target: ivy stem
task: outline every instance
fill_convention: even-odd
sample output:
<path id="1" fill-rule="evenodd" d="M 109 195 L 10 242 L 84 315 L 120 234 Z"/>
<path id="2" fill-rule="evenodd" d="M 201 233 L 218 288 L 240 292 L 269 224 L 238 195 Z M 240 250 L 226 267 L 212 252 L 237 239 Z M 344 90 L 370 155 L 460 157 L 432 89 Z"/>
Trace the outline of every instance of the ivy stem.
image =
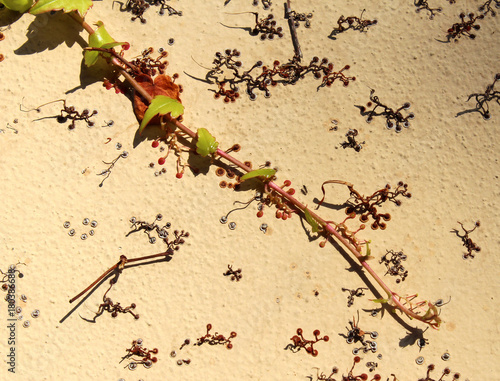
<path id="1" fill-rule="evenodd" d="M 128 82 L 132 85 L 135 90 L 140 93 L 143 98 L 150 104 L 153 98 L 135 79 L 122 67 L 119 60 L 115 57 L 111 58 L 111 63 L 117 67 L 121 75 L 123 75 Z"/>
<path id="2" fill-rule="evenodd" d="M 78 23 L 87 31 L 89 35 L 91 35 L 95 33 L 94 29 L 76 12 L 74 11 L 72 12 L 70 12 L 69 15 L 71 17 Z"/>

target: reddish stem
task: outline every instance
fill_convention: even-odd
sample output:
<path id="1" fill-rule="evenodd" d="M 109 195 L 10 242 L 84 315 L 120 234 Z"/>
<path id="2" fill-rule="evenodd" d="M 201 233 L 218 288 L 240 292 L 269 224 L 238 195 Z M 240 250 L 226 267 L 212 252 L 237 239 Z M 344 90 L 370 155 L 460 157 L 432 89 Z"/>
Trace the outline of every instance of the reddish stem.
<path id="1" fill-rule="evenodd" d="M 81 292 L 68 301 L 72 303 L 86 293 L 100 281 L 106 277 L 109 274 L 118 268 L 119 273 L 123 269 L 126 264 L 135 262 L 139 261 L 143 261 L 163 256 L 166 256 L 172 253 L 172 250 L 169 248 L 167 251 L 160 253 L 144 256 L 136 258 L 128 259 L 124 256 L 121 256 L 120 261 L 111 267 L 107 270 L 86 288 Z"/>
<path id="2" fill-rule="evenodd" d="M 95 33 L 94 29 L 77 13 L 73 11 L 74 12 L 70 12 L 69 15 L 71 17 L 78 23 L 91 35 Z"/>

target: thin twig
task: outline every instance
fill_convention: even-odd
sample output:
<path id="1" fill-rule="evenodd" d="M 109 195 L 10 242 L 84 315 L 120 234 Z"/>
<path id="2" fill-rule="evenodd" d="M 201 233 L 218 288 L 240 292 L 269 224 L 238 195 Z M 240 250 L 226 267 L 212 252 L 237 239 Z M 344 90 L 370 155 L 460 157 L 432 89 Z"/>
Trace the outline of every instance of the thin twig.
<path id="1" fill-rule="evenodd" d="M 167 256 L 172 254 L 172 249 L 170 248 L 166 251 L 161 253 L 129 259 L 125 255 L 120 256 L 120 261 L 118 262 L 107 270 L 86 288 L 81 292 L 71 299 L 69 302 L 72 303 L 86 293 L 100 281 L 106 277 L 106 276 L 117 269 L 120 274 L 124 268 L 126 264 L 135 262 L 139 261 L 143 261 L 163 256 Z"/>
<path id="2" fill-rule="evenodd" d="M 285 4 L 285 16 L 288 20 L 292 41 L 295 53 L 295 56 L 300 63 L 301 57 L 302 59 L 302 54 L 296 31 L 295 22 L 290 3 L 290 0 L 286 0 L 288 1 Z"/>

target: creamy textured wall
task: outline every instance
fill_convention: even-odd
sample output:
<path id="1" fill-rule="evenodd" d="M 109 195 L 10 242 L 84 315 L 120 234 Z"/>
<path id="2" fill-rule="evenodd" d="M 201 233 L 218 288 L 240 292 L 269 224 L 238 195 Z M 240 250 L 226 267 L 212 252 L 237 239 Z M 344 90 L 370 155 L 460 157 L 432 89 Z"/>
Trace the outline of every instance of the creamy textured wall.
<path id="1" fill-rule="evenodd" d="M 293 86 L 273 88 L 269 100 L 260 95 L 254 103 L 244 96 L 232 105 L 214 100 L 209 85 L 201 81 L 217 50 L 239 48 L 245 68 L 260 60 L 285 62 L 293 53 L 281 2 L 275 1 L 271 10 L 285 29 L 284 38 L 263 42 L 242 30 L 221 26 L 252 26 L 252 16 L 228 14 L 246 11 L 270 12 L 251 6 L 251 0 L 232 0 L 225 8 L 222 0 L 201 2 L 171 1 L 167 3 L 183 11 L 183 17 L 159 17 L 153 8 L 146 13 L 148 24 L 133 23 L 109 1 L 95 3 L 87 18 L 92 22 L 103 20 L 109 32 L 118 40 L 132 43 L 127 58 L 150 46 L 169 50 L 169 74 L 179 73 L 187 127 L 208 129 L 224 148 L 240 142 L 242 149 L 236 156 L 257 166 L 269 159 L 278 169 L 279 182 L 289 178 L 298 191 L 305 184 L 310 193 L 297 197 L 310 206 L 321 196 L 321 182 L 334 178 L 352 182 L 364 195 L 403 179 L 414 196 L 399 207 L 386 206 L 393 217 L 385 231 L 364 230 L 362 237 L 371 241 L 372 254 L 379 259 L 388 249 L 405 250 L 409 277 L 400 286 L 388 277 L 383 278 L 401 294 L 418 292 L 423 300 L 452 299 L 440 314 L 444 322 L 440 330 L 424 332 L 430 344 L 421 351 L 411 340 L 405 340 L 410 328 L 426 326 L 387 314 L 374 318 L 362 310 L 374 308 L 372 290 L 348 309 L 342 288 L 366 287 L 365 277 L 347 269 L 355 262 L 340 248 L 328 245 L 322 250 L 303 233 L 308 224 L 295 217 L 288 221 L 276 220 L 268 209 L 262 219 L 255 218 L 255 205 L 229 215 L 238 227 L 232 232 L 218 219 L 233 208 L 233 201 L 247 201 L 254 193 L 220 190 L 213 168 L 197 176 L 187 173 L 182 180 L 176 179 L 174 158 L 167 159 L 167 174 L 157 177 L 148 165 L 160 156 L 148 140 L 134 146 L 137 124 L 128 98 L 106 90 L 81 63 L 81 47 L 87 38 L 66 16 L 24 16 L 13 23 L 0 47 L 5 59 L 0 65 L 2 89 L 0 96 L 0 172 L 0 268 L 5 271 L 10 263 L 26 262 L 18 289 L 29 297 L 24 316 L 37 307 L 42 315 L 27 329 L 17 326 L 17 379 L 154 380 L 301 380 L 316 373 L 315 366 L 327 373 L 334 365 L 346 374 L 352 363 L 351 349 L 340 335 L 359 309 L 361 329 L 379 331 L 378 348 L 383 360 L 366 354 L 357 370 L 367 372 L 365 362 L 376 361 L 383 380 L 394 372 L 401 381 L 425 377 L 426 364 L 435 363 L 439 371 L 446 366 L 472 381 L 486 379 L 498 372 L 498 281 L 499 105 L 491 104 L 492 119 L 486 122 L 478 113 L 456 114 L 473 106 L 473 100 L 466 104 L 467 94 L 483 91 L 499 71 L 498 17 L 483 19 L 475 41 L 463 37 L 458 43 L 440 43 L 460 11 L 476 10 L 479 1 L 451 5 L 446 1 L 432 1 L 445 9 L 431 21 L 424 11 L 417 14 L 412 1 L 292 1 L 296 11 L 314 13 L 311 29 L 297 29 L 305 59 L 328 57 L 339 69 L 348 63 L 357 80 L 346 88 L 339 84 L 317 90 L 318 82 L 308 77 Z M 188 230 L 192 235 L 171 261 L 126 269 L 108 296 L 126 306 L 134 301 L 142 318 L 101 316 L 94 325 L 79 318 L 93 316 L 108 285 L 103 284 L 75 310 L 67 301 L 125 254 L 129 258 L 161 252 L 161 244 L 150 245 L 144 233 L 129 235 L 131 216 L 150 221 L 161 212 L 174 228 Z M 356 106 L 367 103 L 371 87 L 385 104 L 398 107 L 408 100 L 416 116 L 410 127 L 399 134 L 387 130 L 382 117 L 367 125 Z M 54 119 L 42 119 L 58 113 L 58 104 L 26 113 L 19 110 L 20 103 L 30 108 L 62 97 L 80 109 L 97 108 L 96 126 L 90 129 L 80 122 L 71 133 Z M 207 322 L 221 333 L 238 332 L 232 351 L 218 346 L 191 346 L 181 352 L 192 364 L 180 366 L 168 354 L 187 338 L 193 341 L 204 333 Z M 130 342 L 140 336 L 147 347 L 159 347 L 158 363 L 148 370 L 141 367 L 132 373 L 119 362 Z M 330 336 L 329 343 L 317 343 L 319 357 L 284 350 L 299 326 L 308 339 L 315 328 Z M 366 8 L 365 17 L 379 20 L 366 34 L 350 30 L 333 39 L 327 38 L 340 15 L 357 15 Z M 482 226 L 470 236 L 483 248 L 474 260 L 462 260 L 462 242 L 451 232 L 459 220 L 469 227 L 478 219 Z M 95 235 L 85 241 L 67 235 L 62 222 L 69 220 L 80 235 L 84 216 L 98 221 Z M 339 147 L 348 128 L 356 128 L 365 144 L 360 153 Z M 118 155 L 115 144 L 119 141 L 130 157 L 118 161 L 101 189 L 97 174 Z M 328 201 L 341 204 L 349 195 L 345 187 L 329 186 Z M 229 263 L 243 270 L 243 280 L 234 283 L 222 275 Z M 7 329 L 0 329 L 1 372 L 6 374 Z M 343 213 L 323 207 L 318 212 L 327 219 L 343 220 Z M 18 135 L 5 127 L 17 118 Z M 339 120 L 338 131 L 329 131 L 332 118 Z M 269 224 L 268 235 L 258 231 L 262 222 Z M 447 350 L 452 358 L 446 363 L 439 358 Z M 0 319 L 6 323 L 6 305 L 2 305 Z M 417 356 L 425 356 L 425 365 L 414 364 Z M 373 265 L 383 276 L 384 268 L 374 259 Z M 99 127 L 109 120 L 115 121 L 112 128 Z"/>

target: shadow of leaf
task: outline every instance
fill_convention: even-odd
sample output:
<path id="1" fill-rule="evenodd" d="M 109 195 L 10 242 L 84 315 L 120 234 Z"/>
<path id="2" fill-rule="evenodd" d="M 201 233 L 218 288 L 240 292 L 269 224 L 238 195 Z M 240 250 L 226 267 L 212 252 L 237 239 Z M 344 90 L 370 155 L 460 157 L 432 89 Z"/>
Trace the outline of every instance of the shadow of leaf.
<path id="1" fill-rule="evenodd" d="M 4 27 L 9 26 L 14 23 L 23 16 L 23 14 L 15 11 L 10 10 L 4 7 L 5 8 L 0 9 L 0 27 Z"/>
<path id="2" fill-rule="evenodd" d="M 78 33 L 83 29 L 76 23 L 72 22 L 68 22 L 69 18 L 68 15 L 58 12 L 52 15 L 46 13 L 37 16 L 29 26 L 26 36 L 28 40 L 20 47 L 13 52 L 19 55 L 29 55 L 42 52 L 46 50 L 52 50 L 63 43 L 70 47 L 77 43 L 83 48 L 88 44 Z"/>
<path id="3" fill-rule="evenodd" d="M 82 58 L 81 64 L 80 75 L 80 85 L 77 86 L 66 91 L 65 94 L 75 93 L 77 90 L 84 89 L 88 86 L 94 83 L 98 82 L 102 82 L 104 78 L 115 78 L 118 76 L 118 72 L 116 68 L 110 65 L 103 59 L 99 59 L 93 66 L 89 67 L 86 66 Z"/>

